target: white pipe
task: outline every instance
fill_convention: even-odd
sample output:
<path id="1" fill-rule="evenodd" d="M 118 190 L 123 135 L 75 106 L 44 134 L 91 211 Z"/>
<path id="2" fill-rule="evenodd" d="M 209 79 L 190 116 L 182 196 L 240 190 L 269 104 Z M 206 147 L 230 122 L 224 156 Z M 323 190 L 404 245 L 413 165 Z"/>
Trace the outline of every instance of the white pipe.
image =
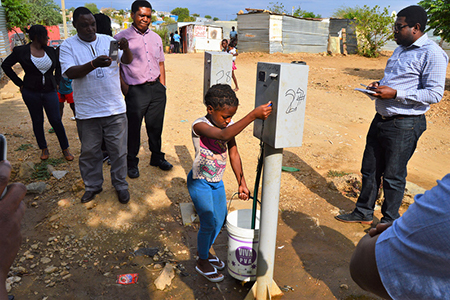
<path id="1" fill-rule="evenodd" d="M 262 186 L 261 214 L 260 223 L 259 249 L 258 253 L 257 274 L 256 299 L 263 300 L 270 298 L 267 294 L 272 284 L 275 258 L 275 252 L 277 231 L 279 198 L 280 192 L 283 149 L 275 149 L 265 142 L 264 151 L 264 166 Z"/>

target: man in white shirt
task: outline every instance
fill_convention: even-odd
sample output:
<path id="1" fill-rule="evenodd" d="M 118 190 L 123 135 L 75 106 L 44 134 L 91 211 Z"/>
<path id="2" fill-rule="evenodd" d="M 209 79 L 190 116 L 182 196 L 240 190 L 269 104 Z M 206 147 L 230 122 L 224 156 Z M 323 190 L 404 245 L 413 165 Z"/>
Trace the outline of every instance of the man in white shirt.
<path id="1" fill-rule="evenodd" d="M 76 35 L 65 40 L 60 49 L 60 59 L 63 76 L 73 79 L 74 100 L 75 104 L 78 134 L 81 142 L 81 154 L 79 160 L 80 172 L 85 184 L 85 192 L 81 199 L 81 203 L 86 203 L 94 199 L 95 195 L 102 191 L 103 178 L 102 169 L 102 153 L 101 149 L 102 139 L 104 139 L 111 159 L 111 176 L 112 184 L 115 188 L 120 202 L 124 204 L 128 203 L 130 198 L 126 179 L 127 171 L 127 128 L 126 105 L 121 93 L 118 61 L 113 61 L 109 56 L 110 42 L 114 40 L 111 36 L 96 34 L 96 21 L 91 12 L 86 7 L 79 7 L 73 13 L 73 24 L 77 31 Z M 126 39 L 120 39 L 119 44 L 119 53 L 118 58 L 122 64 L 130 64 L 133 58 Z"/>

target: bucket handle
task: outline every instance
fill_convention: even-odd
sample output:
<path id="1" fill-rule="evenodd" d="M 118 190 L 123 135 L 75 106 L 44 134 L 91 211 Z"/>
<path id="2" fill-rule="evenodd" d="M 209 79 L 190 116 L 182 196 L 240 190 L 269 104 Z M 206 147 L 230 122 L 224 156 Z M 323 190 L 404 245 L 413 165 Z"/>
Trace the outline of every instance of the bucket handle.
<path id="1" fill-rule="evenodd" d="M 232 196 L 228 204 L 227 212 L 228 210 L 229 212 L 231 205 L 231 203 L 234 197 L 235 196 L 239 194 L 238 192 L 235 192 Z M 253 199 L 254 201 L 254 198 L 250 193 L 249 198 L 249 199 Z M 262 203 L 257 199 L 256 201 L 260 204 Z"/>

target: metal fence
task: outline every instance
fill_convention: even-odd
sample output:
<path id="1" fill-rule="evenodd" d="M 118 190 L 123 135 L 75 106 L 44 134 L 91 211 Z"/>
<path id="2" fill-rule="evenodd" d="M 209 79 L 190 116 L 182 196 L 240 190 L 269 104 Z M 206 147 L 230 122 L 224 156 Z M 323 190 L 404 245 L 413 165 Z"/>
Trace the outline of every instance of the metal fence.
<path id="1" fill-rule="evenodd" d="M 0 5 L 0 64 L 11 52 L 11 46 L 9 41 L 7 28 L 6 25 L 6 17 L 4 8 Z M 2 69 L 0 67 L 0 78 L 2 78 L 4 74 Z"/>

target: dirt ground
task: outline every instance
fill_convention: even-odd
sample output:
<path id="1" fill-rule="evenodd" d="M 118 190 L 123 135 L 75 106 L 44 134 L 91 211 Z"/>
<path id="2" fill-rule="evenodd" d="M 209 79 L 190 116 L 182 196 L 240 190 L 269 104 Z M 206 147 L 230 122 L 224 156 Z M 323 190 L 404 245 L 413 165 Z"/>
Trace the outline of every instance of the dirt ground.
<path id="1" fill-rule="evenodd" d="M 10 293 L 21 299 L 243 299 L 253 284 L 242 284 L 226 273 L 224 282 L 217 284 L 210 283 L 195 272 L 196 226 L 182 226 L 179 203 L 190 203 L 185 178 L 191 167 L 194 154 L 190 133 L 190 124 L 207 111 L 202 103 L 203 85 L 203 54 L 166 55 L 168 97 L 163 138 L 163 150 L 174 168 L 167 173 L 149 165 L 148 141 L 143 137 L 139 156 L 141 176 L 137 179 L 129 179 L 131 200 L 128 205 L 120 204 L 110 183 L 109 166 L 104 164 L 104 190 L 88 206 L 80 203 L 83 188 L 78 167 L 80 145 L 70 109 L 66 107 L 63 119 L 75 160 L 57 165 L 54 169 L 70 171 L 63 179 L 49 178 L 46 192 L 39 195 L 26 195 L 27 210 L 23 224 L 24 241 L 10 275 L 17 277 Z M 350 258 L 356 244 L 369 229 L 369 225 L 339 223 L 333 217 L 341 212 L 353 210 L 356 197 L 330 187 L 329 171 L 359 174 L 367 130 L 375 113 L 374 104 L 369 98 L 353 89 L 381 78 L 390 52 L 374 60 L 355 56 L 330 56 L 318 54 L 281 54 L 243 53 L 238 56 L 236 74 L 240 88 L 237 94 L 241 104 L 234 119 L 238 120 L 254 107 L 257 62 L 288 62 L 302 60 L 310 66 L 307 96 L 307 105 L 302 147 L 284 149 L 283 166 L 295 167 L 299 172 L 282 172 L 274 280 L 282 288 L 290 286 L 282 299 L 378 299 L 360 289 L 351 279 L 348 268 Z M 445 97 L 427 113 L 428 128 L 421 138 L 415 154 L 409 163 L 407 180 L 427 189 L 449 172 L 450 148 L 450 78 L 448 70 Z M 37 179 L 24 180 L 19 177 L 19 168 L 25 162 L 39 163 L 39 152 L 32 130 L 30 117 L 17 89 L 11 82 L 3 82 L 1 91 L 3 98 L 0 102 L 0 131 L 7 136 L 9 147 L 8 157 L 14 168 L 14 180 L 29 183 Z M 259 145 L 250 125 L 237 138 L 248 186 L 253 190 Z M 156 289 L 154 282 L 167 261 L 178 268 L 170 286 L 162 291 Z M 116 276 L 124 273 L 139 273 L 139 283 L 125 286 L 116 284 Z M 213 248 L 223 260 L 227 255 L 227 237 L 224 229 Z M 62 158 L 55 134 L 46 134 L 51 158 Z M 228 169 L 224 178 L 228 198 L 238 189 L 233 172 Z M 153 257 L 133 255 L 137 249 L 158 247 L 159 254 Z M 232 209 L 250 205 L 234 199 L 231 204 Z M 381 216 L 379 210 L 375 214 L 377 222 Z M 140 136 L 145 137 L 144 126 Z M 47 121 L 44 129 L 50 129 Z"/>

